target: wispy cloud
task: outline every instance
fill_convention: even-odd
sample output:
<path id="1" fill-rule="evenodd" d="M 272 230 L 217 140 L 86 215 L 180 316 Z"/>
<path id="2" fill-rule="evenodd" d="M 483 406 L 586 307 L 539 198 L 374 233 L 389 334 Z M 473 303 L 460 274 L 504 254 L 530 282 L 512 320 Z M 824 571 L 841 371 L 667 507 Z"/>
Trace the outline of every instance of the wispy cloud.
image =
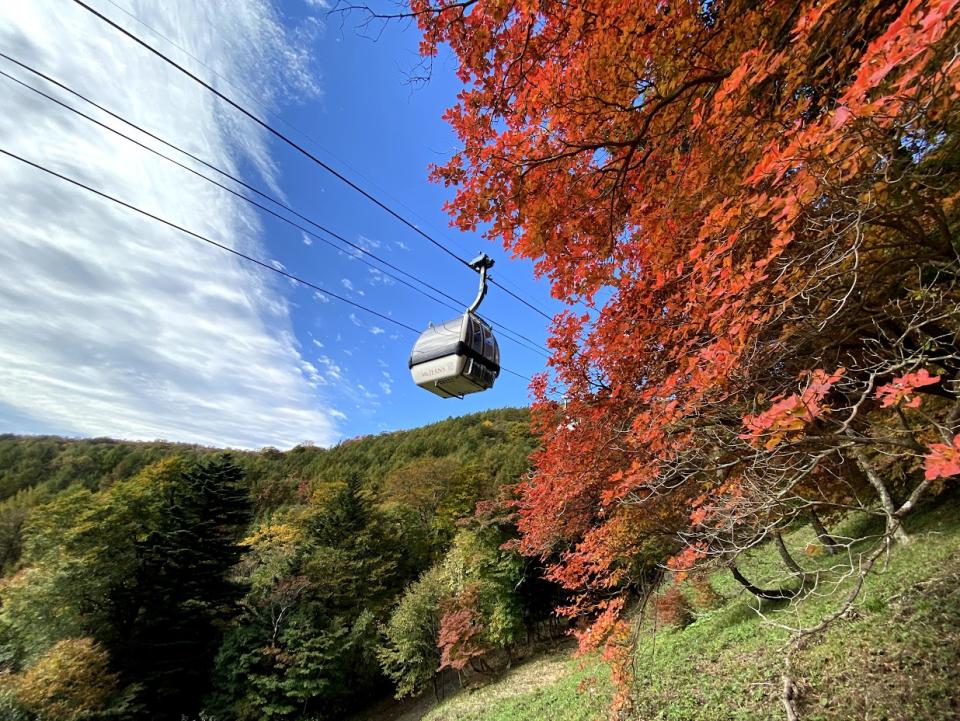
<path id="1" fill-rule="evenodd" d="M 368 267 L 368 271 L 370 275 L 370 285 L 375 285 L 379 284 L 388 285 L 394 285 L 395 281 L 390 277 L 386 275 L 380 270 L 374 267 Z"/>
<path id="2" fill-rule="evenodd" d="M 351 279 L 345 277 L 341 279 L 341 284 L 343 288 L 352 293 L 354 293 L 360 296 L 365 296 L 365 292 L 362 288 L 357 288 Z"/>
<path id="3" fill-rule="evenodd" d="M 317 360 L 324 367 L 323 376 L 328 380 L 338 382 L 344 380 L 342 368 L 327 356 L 321 355 Z"/>
<path id="4" fill-rule="evenodd" d="M 60 433 L 178 440 L 243 447 L 286 446 L 308 439 L 324 445 L 337 440 L 336 413 L 317 392 L 334 370 L 304 361 L 293 338 L 285 285 L 223 253 L 5 158 L 0 168 L 0 316 L 0 422 L 10 431 L 16 419 L 30 418 L 30 426 Z M 0 43 L 7 51 L 67 82 L 140 124 L 179 141 L 228 169 L 253 168 L 275 187 L 277 171 L 263 133 L 210 99 L 209 95 L 76 6 L 48 0 L 0 3 Z M 95 128 L 0 78 L 0 145 L 244 251 L 260 252 L 258 221 L 248 208 L 173 166 Z M 185 1 L 135 4 L 136 13 L 264 102 L 320 92 L 305 39 L 316 33 L 316 22 L 292 33 L 283 27 L 271 5 L 255 0 L 239 0 L 226 4 Z M 146 31 L 118 12 L 116 20 L 141 34 Z M 174 48 L 166 47 L 179 61 L 195 65 Z"/>

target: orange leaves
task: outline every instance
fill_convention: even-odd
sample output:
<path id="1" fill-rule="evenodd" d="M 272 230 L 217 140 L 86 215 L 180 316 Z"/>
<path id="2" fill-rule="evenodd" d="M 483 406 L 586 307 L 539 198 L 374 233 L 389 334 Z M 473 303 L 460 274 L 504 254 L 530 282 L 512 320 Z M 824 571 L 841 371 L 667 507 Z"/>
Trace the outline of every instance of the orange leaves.
<path id="1" fill-rule="evenodd" d="M 794 27 L 792 34 L 795 42 L 799 42 L 812 31 L 817 27 L 823 17 L 835 4 L 835 0 L 825 0 L 814 5 L 809 6 L 806 11 L 801 16 Z"/>
<path id="2" fill-rule="evenodd" d="M 938 383 L 940 376 L 931 376 L 927 370 L 922 368 L 918 371 L 894 378 L 892 382 L 878 387 L 876 391 L 876 397 L 880 400 L 883 407 L 894 406 L 905 400 L 904 407 L 911 408 L 919 408 L 921 401 L 920 395 L 913 395 L 913 391 L 918 388 Z"/>
<path id="3" fill-rule="evenodd" d="M 668 564 L 672 570 L 680 572 L 685 572 L 690 570 L 700 561 L 707 557 L 706 547 L 702 543 L 697 543 L 692 545 L 688 545 L 678 554 L 671 559 Z"/>
<path id="4" fill-rule="evenodd" d="M 808 373 L 810 379 L 807 385 L 801 393 L 776 400 L 768 410 L 755 415 L 748 415 L 743 418 L 743 424 L 749 431 L 740 437 L 754 442 L 763 441 L 763 447 L 770 451 L 790 434 L 802 431 L 828 410 L 822 402 L 833 386 L 841 379 L 845 369 L 839 368 L 831 375 L 820 368 Z"/>
<path id="5" fill-rule="evenodd" d="M 902 10 L 882 35 L 871 42 L 861 61 L 856 77 L 841 100 L 844 105 L 856 107 L 865 103 L 869 94 L 894 75 L 900 75 L 892 84 L 894 102 L 899 105 L 921 77 L 925 58 L 934 46 L 941 41 L 949 28 L 956 25 L 958 0 L 940 0 L 933 2 L 911 0 Z M 888 100 L 886 112 L 891 114 L 892 108 Z"/>
<path id="6" fill-rule="evenodd" d="M 887 177 L 884 164 L 902 152 L 903 124 L 928 115 L 940 123 L 960 97 L 960 69 L 944 40 L 957 32 L 959 0 L 906 0 L 898 5 L 830 0 L 771 3 L 738 2 L 670 5 L 641 2 L 521 3 L 480 2 L 468 13 L 451 10 L 419 18 L 431 43 L 449 42 L 468 81 L 449 120 L 464 149 L 434 174 L 457 189 L 448 209 L 462 228 L 481 227 L 550 280 L 554 298 L 592 306 L 589 318 L 563 313 L 553 324 L 551 375 L 533 383 L 536 421 L 542 440 L 533 475 L 518 488 L 522 552 L 554 559 L 550 575 L 577 595 L 571 605 L 610 632 L 619 613 L 608 602 L 635 562 L 660 563 L 679 548 L 648 550 L 638 538 L 701 534 L 747 515 L 765 486 L 751 486 L 741 466 L 772 460 L 757 447 L 801 455 L 829 430 L 852 387 L 863 388 L 861 335 L 874 319 L 865 311 L 852 323 L 834 311 L 875 306 L 869 268 L 893 269 L 902 259 L 891 253 L 886 229 L 868 228 Z M 884 383 L 862 413 L 920 403 L 917 392 L 938 381 L 924 370 Z M 927 458 L 927 471 L 941 477 L 956 471 L 956 447 L 936 443 Z M 694 546 L 677 554 L 672 567 L 683 570 L 706 557 L 713 547 Z M 932 106 L 919 94 L 924 86 L 938 87 Z M 842 363 L 860 370 L 823 370 Z M 735 440 L 741 430 L 753 449 Z"/>
<path id="7" fill-rule="evenodd" d="M 620 618 L 624 605 L 624 598 L 614 598 L 598 604 L 599 613 L 589 628 L 576 632 L 579 645 L 578 652 L 587 653 L 603 646 L 618 635 L 622 627 Z"/>
<path id="8" fill-rule="evenodd" d="M 954 437 L 952 445 L 941 443 L 930 444 L 929 452 L 924 458 L 925 479 L 932 480 L 960 475 L 960 433 Z"/>
<path id="9" fill-rule="evenodd" d="M 485 654 L 490 650 L 482 641 L 483 627 L 479 611 L 479 591 L 476 585 L 468 585 L 461 594 L 451 601 L 450 606 L 442 616 L 438 638 L 438 646 L 441 651 L 441 661 L 438 671 L 448 667 L 460 671 L 467 666 L 471 659 Z"/>

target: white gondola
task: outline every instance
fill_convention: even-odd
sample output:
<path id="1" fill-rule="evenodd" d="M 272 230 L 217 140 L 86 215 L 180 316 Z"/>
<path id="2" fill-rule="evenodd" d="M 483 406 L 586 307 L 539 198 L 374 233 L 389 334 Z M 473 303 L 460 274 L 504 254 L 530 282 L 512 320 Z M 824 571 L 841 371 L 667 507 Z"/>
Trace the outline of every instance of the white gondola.
<path id="1" fill-rule="evenodd" d="M 443 398 L 462 397 L 468 394 L 483 391 L 492 387 L 500 371 L 499 347 L 490 325 L 475 313 L 486 293 L 487 270 L 493 265 L 493 260 L 482 254 L 470 264 L 481 276 L 479 293 L 474 302 L 463 315 L 436 325 L 431 324 L 419 337 L 410 355 L 409 366 L 414 382 L 419 386 Z"/>

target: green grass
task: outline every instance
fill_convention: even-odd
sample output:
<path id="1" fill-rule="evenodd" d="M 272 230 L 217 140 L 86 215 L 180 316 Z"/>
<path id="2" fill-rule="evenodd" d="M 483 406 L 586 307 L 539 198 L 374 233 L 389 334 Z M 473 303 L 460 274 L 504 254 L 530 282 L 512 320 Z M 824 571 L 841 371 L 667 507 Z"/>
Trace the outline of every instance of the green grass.
<path id="1" fill-rule="evenodd" d="M 955 501 L 915 517 L 906 525 L 914 542 L 894 550 L 886 564 L 879 562 L 852 612 L 812 638 L 794 654 L 792 673 L 800 692 L 798 704 L 803 721 L 940 721 L 960 716 L 960 504 Z M 682 630 L 659 628 L 646 621 L 637 644 L 633 718 L 654 721 L 758 721 L 785 717 L 780 701 L 783 648 L 790 633 L 763 621 L 756 611 L 756 599 L 741 588 L 726 570 L 713 573 L 710 584 L 725 598 L 717 609 L 700 614 L 696 621 Z M 489 686 L 453 696 L 424 717 L 425 721 L 586 721 L 603 718 L 610 694 L 608 675 L 599 659 L 584 663 L 557 654 L 527 663 Z M 843 583 L 831 594 L 813 594 L 794 604 L 765 603 L 760 609 L 770 622 L 808 626 L 834 608 L 849 583 Z M 776 585 L 788 577 L 774 548 L 767 544 L 741 563 L 741 570 L 757 585 Z M 804 549 L 817 547 L 811 529 L 802 527 L 784 537 L 793 554 L 807 570 L 825 569 L 835 562 L 828 556 L 807 554 Z M 871 531 L 871 521 L 863 517 L 850 517 L 832 531 L 852 537 Z"/>
<path id="2" fill-rule="evenodd" d="M 595 659 L 579 660 L 570 658 L 570 650 L 530 661 L 512 670 L 495 683 L 476 689 L 461 692 L 444 702 L 424 717 L 424 721 L 520 721 L 524 720 L 587 721 L 603 717 L 609 702 L 610 692 L 607 668 Z"/>

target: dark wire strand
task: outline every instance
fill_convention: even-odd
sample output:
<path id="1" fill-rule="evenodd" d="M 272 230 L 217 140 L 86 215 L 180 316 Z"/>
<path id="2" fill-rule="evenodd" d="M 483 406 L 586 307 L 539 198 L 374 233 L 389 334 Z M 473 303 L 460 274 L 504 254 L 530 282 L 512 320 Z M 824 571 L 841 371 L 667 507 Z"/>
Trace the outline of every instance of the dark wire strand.
<path id="1" fill-rule="evenodd" d="M 491 279 L 491 283 L 505 292 L 509 295 L 533 310 L 548 320 L 552 320 L 552 317 L 520 296 L 493 279 Z"/>
<path id="2" fill-rule="evenodd" d="M 463 304 L 456 298 L 402 269 L 297 211 L 289 205 L 214 165 L 106 108 L 59 81 L 32 67 L 0 51 L 0 57 L 60 88 L 116 119 L 170 148 L 179 152 L 282 208 L 360 253 L 353 257 L 431 300 L 458 313 Z M 227 186 L 111 127 L 54 97 L 0 70 L 1 75 L 48 100 L 114 134 L 166 160 L 237 197 L 339 251 L 344 250 L 332 242 L 284 216 Z M 535 352 L 545 358 L 550 358 L 540 345 L 528 337 L 488 317 L 490 324 L 499 329 L 506 339 L 529 351 Z M 455 306 L 431 295 L 402 278 L 367 261 L 362 255 L 368 256 L 453 302 Z"/>
<path id="3" fill-rule="evenodd" d="M 182 226 L 97 189 L 82 182 L 0 147 L 0 153 L 42 172 L 87 191 L 95 195 L 217 248 L 318 292 L 331 297 L 370 314 L 382 320 L 419 335 L 419 331 L 415 328 L 366 306 L 351 300 L 303 278 L 276 267 L 266 262 Z M 501 366 L 502 370 L 529 381 L 531 379 L 507 368 Z"/>
<path id="4" fill-rule="evenodd" d="M 461 258 L 447 247 L 437 241 L 378 199 L 282 132 L 276 129 L 257 115 L 229 97 L 189 70 L 142 39 L 81 0 L 72 0 L 78 5 L 132 40 L 197 83 L 274 136 L 362 195 L 382 209 L 448 254 L 465 267 L 470 268 L 469 262 Z"/>
<path id="5" fill-rule="evenodd" d="M 459 300 L 451 296 L 390 263 L 310 218 L 301 214 L 290 206 L 228 172 L 107 108 L 58 80 L 1 51 L 0 56 L 27 71 L 60 88 L 119 121 L 212 170 L 260 196 L 283 208 L 297 217 L 342 242 L 361 253 L 371 256 L 388 267 L 418 282 L 459 305 Z M 36 89 L 17 79 L 12 78 L 17 82 L 39 93 Z M 90 119 L 89 117 L 70 107 L 60 103 L 61 105 Z M 92 121 L 114 132 L 115 130 L 96 121 Z"/>
<path id="6" fill-rule="evenodd" d="M 0 153 L 89 192 L 148 218 L 163 224 L 217 248 L 225 251 L 298 283 L 369 313 L 383 320 L 399 326 L 418 335 L 418 330 L 411 326 L 349 299 L 261 260 L 207 237 L 124 201 L 47 167 L 16 154 L 0 146 Z"/>
<path id="7" fill-rule="evenodd" d="M 268 132 L 307 158 L 376 205 L 464 266 L 473 270 L 468 262 L 379 199 L 326 163 L 285 134 L 186 68 L 130 31 L 123 27 L 81 0 L 72 1 L 135 42 L 145 49 L 176 69 L 244 115 Z M 548 320 L 552 320 L 549 315 L 499 283 L 491 281 L 509 295 L 541 315 Z"/>
<path id="8" fill-rule="evenodd" d="M 114 0 L 105 0 L 128 17 L 190 58 L 260 109 L 268 117 L 273 115 L 274 119 L 295 133 L 308 140 L 379 190 L 386 193 L 389 198 L 389 192 L 380 187 L 372 180 L 340 158 L 322 144 L 316 137 L 277 115 L 273 114 L 270 108 L 244 88 L 235 84 L 196 55 L 119 3 Z M 419 217 L 416 211 L 412 209 L 401 200 L 390 198 L 408 211 Z M 507 280 L 506 285 L 516 288 L 515 284 Z M 499 282 L 495 285 L 507 291 Z M 538 313 L 542 312 L 540 308 L 534 308 Z M 457 244 L 463 251 L 463 245 Z"/>
<path id="9" fill-rule="evenodd" d="M 261 100 L 244 88 L 236 84 L 188 50 L 170 36 L 166 35 L 135 13 L 114 0 L 105 0 L 118 10 L 135 22 L 148 30 L 169 45 L 174 47 L 213 75 L 219 80 L 244 97 L 268 116 L 273 115 L 274 120 L 314 144 L 339 163 L 358 175 L 377 190 L 387 194 L 388 198 L 426 222 L 420 215 L 401 200 L 391 197 L 389 190 L 385 190 L 376 183 L 326 147 L 313 135 L 276 114 Z M 507 278 L 499 281 L 521 292 L 517 285 Z M 463 245 L 453 242 L 463 251 Z"/>

